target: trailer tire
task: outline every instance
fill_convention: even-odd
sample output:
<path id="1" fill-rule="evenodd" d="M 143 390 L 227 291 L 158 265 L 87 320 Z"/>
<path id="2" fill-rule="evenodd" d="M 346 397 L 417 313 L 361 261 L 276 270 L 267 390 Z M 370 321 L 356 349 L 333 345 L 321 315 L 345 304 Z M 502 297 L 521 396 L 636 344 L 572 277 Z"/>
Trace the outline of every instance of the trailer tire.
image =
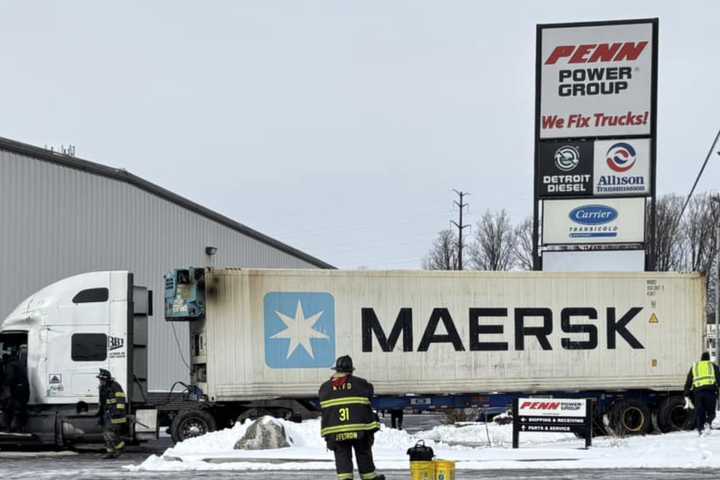
<path id="1" fill-rule="evenodd" d="M 672 431 L 691 430 L 694 426 L 694 410 L 691 409 L 687 410 L 684 409 L 684 398 L 676 395 L 668 397 L 662 400 L 658 409 L 657 418 L 659 430 L 663 433 L 667 433 Z"/>
<path id="2" fill-rule="evenodd" d="M 192 410 L 184 410 L 178 413 L 174 418 L 171 424 L 170 431 L 173 441 L 177 443 L 189 438 L 197 437 L 216 430 L 216 423 L 214 418 L 208 411 L 197 409 Z"/>
<path id="3" fill-rule="evenodd" d="M 613 432 L 618 435 L 645 435 L 652 427 L 652 421 L 649 408 L 641 401 L 633 399 L 626 399 L 618 402 L 613 406 L 609 416 L 610 426 Z"/>

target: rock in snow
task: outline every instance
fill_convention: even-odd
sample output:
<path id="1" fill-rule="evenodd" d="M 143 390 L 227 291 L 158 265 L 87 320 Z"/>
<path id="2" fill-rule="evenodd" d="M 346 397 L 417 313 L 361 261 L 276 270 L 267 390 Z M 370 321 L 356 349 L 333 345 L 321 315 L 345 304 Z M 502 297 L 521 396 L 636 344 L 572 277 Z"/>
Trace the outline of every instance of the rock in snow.
<path id="1" fill-rule="evenodd" d="M 239 450 L 258 450 L 275 449 L 289 447 L 291 446 L 287 439 L 285 430 L 282 424 L 274 418 L 270 416 L 264 416 L 257 420 L 250 425 L 240 440 L 235 444 L 234 449 Z"/>

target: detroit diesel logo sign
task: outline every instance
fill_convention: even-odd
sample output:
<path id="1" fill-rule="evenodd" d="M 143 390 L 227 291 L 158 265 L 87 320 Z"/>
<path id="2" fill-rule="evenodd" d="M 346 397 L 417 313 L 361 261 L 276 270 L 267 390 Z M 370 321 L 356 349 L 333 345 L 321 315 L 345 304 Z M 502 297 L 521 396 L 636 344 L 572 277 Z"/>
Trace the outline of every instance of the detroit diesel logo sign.
<path id="1" fill-rule="evenodd" d="M 555 165 L 560 171 L 567 172 L 574 170 L 578 165 L 580 161 L 580 151 L 575 147 L 567 145 L 561 147 L 556 151 L 554 157 Z"/>

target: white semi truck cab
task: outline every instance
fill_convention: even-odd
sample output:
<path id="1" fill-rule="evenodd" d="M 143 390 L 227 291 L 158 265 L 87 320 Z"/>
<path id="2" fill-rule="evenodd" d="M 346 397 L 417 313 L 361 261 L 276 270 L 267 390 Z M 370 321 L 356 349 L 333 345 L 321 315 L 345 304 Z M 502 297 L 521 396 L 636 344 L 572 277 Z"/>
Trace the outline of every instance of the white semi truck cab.
<path id="1" fill-rule="evenodd" d="M 124 271 L 107 271 L 81 274 L 61 280 L 40 290 L 21 303 L 0 325 L 0 350 L 6 359 L 22 355 L 26 358 L 26 372 L 30 389 L 27 420 L 21 433 L 0 432 L 0 443 L 34 443 L 64 445 L 101 441 L 101 431 L 94 416 L 98 408 L 98 381 L 96 377 L 100 368 L 109 370 L 127 394 L 131 418 L 129 436 L 136 441 L 157 436 L 157 409 L 147 407 L 147 358 L 148 316 L 152 315 L 152 292 L 134 284 L 132 273 Z"/>
<path id="2" fill-rule="evenodd" d="M 85 273 L 66 278 L 44 288 L 23 301 L 0 325 L 0 354 L 10 358 L 26 358 L 26 369 L 30 390 L 27 419 L 21 433 L 0 430 L 0 445 L 36 444 L 69 447 L 74 445 L 102 442 L 102 433 L 95 414 L 98 410 L 98 381 L 96 377 L 100 368 L 109 370 L 128 396 L 129 430 L 124 434 L 131 443 L 157 438 L 160 426 L 167 427 L 175 441 L 204 434 L 219 427 L 231 426 L 235 420 L 269 413 L 289 417 L 298 409 L 307 413 L 308 409 L 291 400 L 264 399 L 216 402 L 202 394 L 203 383 L 186 384 L 177 380 L 169 393 L 149 395 L 147 390 L 148 374 L 148 321 L 152 314 L 152 291 L 134 284 L 133 274 L 126 271 L 105 271 Z M 182 275 L 189 270 L 179 270 L 180 292 L 188 285 L 203 294 L 202 269 L 197 270 L 198 277 L 186 282 Z M 196 345 L 187 345 L 193 353 L 193 379 L 198 375 Z M 195 304 L 181 302 L 179 307 L 195 316 Z M 175 289 L 174 275 L 172 283 L 168 277 L 168 291 Z M 174 391 L 177 384 L 183 387 Z"/>

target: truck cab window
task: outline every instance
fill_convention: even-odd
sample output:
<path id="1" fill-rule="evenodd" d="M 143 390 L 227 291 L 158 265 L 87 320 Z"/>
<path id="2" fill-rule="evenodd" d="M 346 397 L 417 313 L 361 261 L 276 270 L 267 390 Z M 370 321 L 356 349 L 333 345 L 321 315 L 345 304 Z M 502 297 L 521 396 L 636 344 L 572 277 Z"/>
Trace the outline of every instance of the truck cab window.
<path id="1" fill-rule="evenodd" d="M 109 297 L 109 292 L 107 288 L 93 288 L 87 289 L 81 291 L 74 296 L 72 302 L 76 304 L 85 303 L 99 303 L 106 302 Z"/>
<path id="2" fill-rule="evenodd" d="M 107 357 L 107 335 L 98 333 L 86 333 L 84 334 L 73 334 L 71 338 L 71 357 L 73 361 L 104 361 Z"/>

